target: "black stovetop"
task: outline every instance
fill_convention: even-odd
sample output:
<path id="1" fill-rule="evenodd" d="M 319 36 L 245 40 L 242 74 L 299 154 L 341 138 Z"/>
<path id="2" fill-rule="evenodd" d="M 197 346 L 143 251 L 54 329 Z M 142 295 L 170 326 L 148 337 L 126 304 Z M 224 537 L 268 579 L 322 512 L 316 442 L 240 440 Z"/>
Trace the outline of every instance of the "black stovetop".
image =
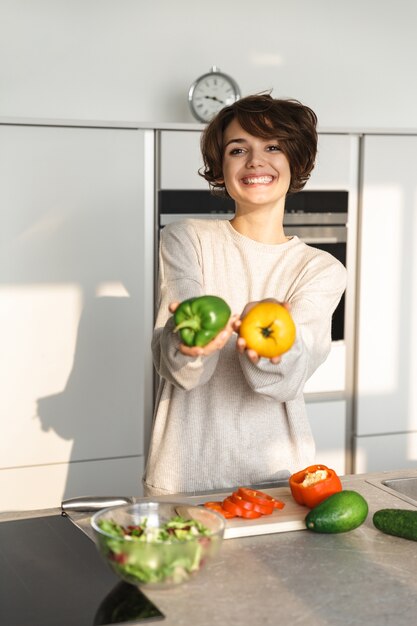
<path id="1" fill-rule="evenodd" d="M 127 624 L 130 619 L 134 623 L 164 618 L 162 614 L 136 587 L 120 581 L 101 558 L 92 541 L 67 518 L 58 515 L 0 523 L 0 624 L 6 626 L 97 626 L 107 624 Z"/>

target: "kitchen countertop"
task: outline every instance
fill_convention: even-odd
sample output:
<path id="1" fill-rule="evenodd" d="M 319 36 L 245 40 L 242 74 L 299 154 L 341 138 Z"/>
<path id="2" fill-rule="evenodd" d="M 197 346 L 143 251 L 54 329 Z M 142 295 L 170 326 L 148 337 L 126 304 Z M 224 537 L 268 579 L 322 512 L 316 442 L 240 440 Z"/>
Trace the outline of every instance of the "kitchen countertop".
<path id="1" fill-rule="evenodd" d="M 417 613 L 417 543 L 386 535 L 375 529 L 372 523 L 372 515 L 377 509 L 390 507 L 415 509 L 414 505 L 376 486 L 385 478 L 412 476 L 417 477 L 417 469 L 392 472 L 344 476 L 342 480 L 344 489 L 355 489 L 367 499 L 370 513 L 363 525 L 351 532 L 333 535 L 317 534 L 306 530 L 243 538 L 224 540 L 219 556 L 191 582 L 173 589 L 145 591 L 147 596 L 166 614 L 165 626 L 208 626 L 233 623 L 241 626 L 259 624 L 266 626 L 306 624 L 310 626 L 335 625 L 386 625 L 399 626 L 413 624 Z M 58 513 L 57 509 L 45 511 L 0 514 L 0 521 Z"/>

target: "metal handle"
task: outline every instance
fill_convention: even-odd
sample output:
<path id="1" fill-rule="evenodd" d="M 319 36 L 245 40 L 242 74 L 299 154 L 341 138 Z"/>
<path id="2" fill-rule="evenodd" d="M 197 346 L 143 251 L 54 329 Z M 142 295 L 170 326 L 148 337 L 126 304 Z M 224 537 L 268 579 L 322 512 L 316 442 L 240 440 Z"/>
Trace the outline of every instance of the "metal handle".
<path id="1" fill-rule="evenodd" d="M 113 496 L 82 496 L 68 499 L 63 501 L 61 505 L 61 509 L 63 513 L 68 513 L 97 511 L 105 508 L 127 504 L 133 504 L 134 500 L 133 497 Z"/>
<path id="2" fill-rule="evenodd" d="M 300 236 L 305 243 L 310 244 L 323 244 L 338 243 L 340 242 L 344 243 L 344 241 L 336 236 L 334 237 L 328 236 L 330 237 L 311 237 L 307 236 L 303 237 L 301 234 Z"/>

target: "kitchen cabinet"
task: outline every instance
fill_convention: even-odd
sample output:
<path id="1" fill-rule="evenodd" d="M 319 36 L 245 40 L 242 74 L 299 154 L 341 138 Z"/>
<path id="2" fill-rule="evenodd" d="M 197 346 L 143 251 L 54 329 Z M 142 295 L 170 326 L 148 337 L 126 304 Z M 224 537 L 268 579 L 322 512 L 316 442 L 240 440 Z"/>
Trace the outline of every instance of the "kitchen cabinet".
<path id="1" fill-rule="evenodd" d="M 21 509 L 36 506 L 58 506 L 63 497 L 107 491 L 139 493 L 147 433 L 145 429 L 152 413 L 152 365 L 149 346 L 152 329 L 153 276 L 154 134 L 152 130 L 9 124 L 0 126 L 0 204 L 2 208 L 0 267 L 1 398 L 2 432 L 0 447 L 0 509 Z"/>
<path id="2" fill-rule="evenodd" d="M 203 165 L 200 147 L 201 131 L 162 130 L 159 134 L 159 183 L 158 187 L 161 189 L 183 190 L 184 189 L 208 189 L 208 184 L 205 179 L 198 175 L 198 171 Z"/>
<path id="3" fill-rule="evenodd" d="M 207 182 L 197 173 L 203 164 L 200 148 L 201 131 L 162 130 L 159 135 L 160 174 L 159 189 L 208 189 Z M 355 140 L 354 136 L 345 134 L 320 133 L 317 162 L 310 180 L 307 184 L 306 189 L 350 189 L 352 182 L 352 144 Z"/>
<path id="4" fill-rule="evenodd" d="M 201 131 L 161 130 L 159 134 L 159 156 L 160 168 L 158 185 L 160 189 L 208 189 L 208 184 L 197 172 L 203 165 L 200 146 Z M 305 189 L 312 189 L 327 190 L 331 189 L 342 190 L 350 190 L 352 186 L 352 173 L 355 169 L 356 149 L 356 137 L 346 134 L 333 134 L 319 133 L 319 139 L 317 161 L 311 177 L 307 184 Z"/>
<path id="5" fill-rule="evenodd" d="M 0 469 L 0 510 L 34 510 L 38 508 L 48 508 L 52 501 L 57 508 L 63 499 L 84 495 L 135 494 L 142 495 L 143 491 L 140 482 L 144 467 L 144 455 L 137 453 L 130 456 L 92 460 L 73 461 L 70 455 L 68 461 L 64 462 L 7 468 Z M 50 446 L 54 445 L 54 439 L 49 435 Z M 131 433 L 133 428 L 127 424 L 127 428 Z M 93 450 L 88 453 L 89 457 L 95 454 Z"/>
<path id="6" fill-rule="evenodd" d="M 415 442 L 417 427 L 417 280 L 417 185 L 415 173 L 417 166 L 417 135 L 366 135 L 363 142 L 362 206 L 358 245 L 360 258 L 360 279 L 358 287 L 358 320 L 356 400 L 356 429 L 357 471 L 377 471 L 381 469 L 405 467 L 417 462 L 417 452 Z"/>

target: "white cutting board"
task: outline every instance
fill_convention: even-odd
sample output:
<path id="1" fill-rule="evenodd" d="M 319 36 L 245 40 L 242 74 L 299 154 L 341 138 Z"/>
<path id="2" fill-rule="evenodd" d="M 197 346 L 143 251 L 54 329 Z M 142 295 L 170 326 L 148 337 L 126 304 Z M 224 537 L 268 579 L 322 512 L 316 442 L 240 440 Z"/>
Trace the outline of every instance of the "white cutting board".
<path id="1" fill-rule="evenodd" d="M 280 487 L 276 488 L 266 489 L 261 490 L 286 504 L 282 510 L 277 509 L 270 515 L 265 515 L 253 520 L 238 518 L 227 519 L 224 537 L 224 539 L 301 530 L 306 530 L 305 518 L 310 509 L 300 505 L 295 502 L 291 494 L 289 487 Z M 185 499 L 191 504 L 202 504 L 208 501 L 221 501 L 226 498 L 228 494 L 223 491 L 216 494 L 211 492 L 209 495 L 190 496 Z"/>

